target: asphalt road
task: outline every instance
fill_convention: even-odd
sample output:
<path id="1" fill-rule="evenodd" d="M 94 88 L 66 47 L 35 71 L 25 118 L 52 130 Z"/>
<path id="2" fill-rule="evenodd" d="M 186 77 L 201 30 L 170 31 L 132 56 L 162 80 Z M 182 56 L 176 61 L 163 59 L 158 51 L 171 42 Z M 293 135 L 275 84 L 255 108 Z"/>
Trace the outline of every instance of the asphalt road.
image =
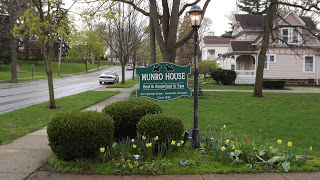
<path id="1" fill-rule="evenodd" d="M 1 114 L 15 110 L 44 102 L 49 101 L 49 96 L 47 80 L 38 80 L 34 81 L 15 83 L 0 83 L 0 114 Z M 72 77 L 54 79 L 54 87 L 55 99 L 79 93 L 87 91 L 96 89 L 103 88 L 108 85 L 104 84 L 100 85 L 98 79 L 99 76 L 105 69 L 104 70 L 86 74 L 80 75 L 70 76 Z M 122 77 L 121 72 L 121 66 L 115 66 L 107 69 L 109 71 L 113 71 L 119 74 L 120 82 Z M 132 76 L 132 71 L 126 71 L 125 79 L 130 79 Z"/>

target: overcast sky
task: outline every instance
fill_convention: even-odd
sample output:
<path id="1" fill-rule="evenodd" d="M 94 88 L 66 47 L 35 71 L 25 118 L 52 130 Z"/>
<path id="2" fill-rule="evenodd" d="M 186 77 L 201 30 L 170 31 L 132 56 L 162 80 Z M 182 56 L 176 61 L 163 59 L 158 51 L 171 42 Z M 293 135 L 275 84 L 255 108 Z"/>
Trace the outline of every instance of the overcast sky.
<path id="1" fill-rule="evenodd" d="M 235 9 L 236 5 L 236 0 L 211 0 L 207 9 L 205 16 L 206 17 L 210 18 L 213 22 L 213 29 L 215 33 L 215 35 L 221 35 L 226 31 L 230 30 L 230 26 L 228 23 L 231 21 L 225 16 Z M 72 0 L 64 0 L 65 4 L 66 2 L 66 7 L 70 7 L 71 3 L 72 5 Z M 72 11 L 76 11 L 76 9 L 72 7 Z M 202 8 L 202 4 L 200 4 L 201 6 Z M 186 10 L 188 11 L 190 8 Z M 77 16 L 76 19 L 78 20 Z M 201 1 L 204 2 L 204 0 Z"/>
<path id="2" fill-rule="evenodd" d="M 230 24 L 229 26 L 230 20 L 225 16 L 228 15 L 229 15 L 231 11 L 234 11 L 236 7 L 236 0 L 211 0 L 206 11 L 205 16 L 206 17 L 210 18 L 213 22 L 213 29 L 215 33 L 217 36 L 221 35 L 226 31 L 232 30 L 231 29 Z"/>

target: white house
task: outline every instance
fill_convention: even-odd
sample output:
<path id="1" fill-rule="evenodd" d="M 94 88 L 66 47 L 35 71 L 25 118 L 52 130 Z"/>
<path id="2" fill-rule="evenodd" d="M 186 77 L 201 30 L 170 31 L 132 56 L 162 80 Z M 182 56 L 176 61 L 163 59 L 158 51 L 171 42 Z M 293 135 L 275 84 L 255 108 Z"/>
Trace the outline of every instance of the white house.
<path id="1" fill-rule="evenodd" d="M 222 58 L 222 54 L 224 54 L 228 52 L 229 45 L 232 38 L 227 38 L 215 36 L 206 36 L 201 40 L 199 45 L 201 50 L 202 56 L 202 60 L 205 61 L 216 61 L 221 68 L 224 69 L 234 69 L 235 67 L 235 63 L 234 59 L 228 58 Z"/>

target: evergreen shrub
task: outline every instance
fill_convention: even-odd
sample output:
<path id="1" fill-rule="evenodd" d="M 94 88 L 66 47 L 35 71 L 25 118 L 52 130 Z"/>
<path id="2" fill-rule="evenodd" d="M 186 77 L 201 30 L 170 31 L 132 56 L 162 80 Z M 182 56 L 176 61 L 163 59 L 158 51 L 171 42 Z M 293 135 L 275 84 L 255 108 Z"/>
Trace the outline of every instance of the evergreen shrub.
<path id="1" fill-rule="evenodd" d="M 264 88 L 273 89 L 283 89 L 285 85 L 286 81 L 284 80 L 280 80 L 271 79 L 267 80 L 263 80 L 263 86 Z"/>
<path id="2" fill-rule="evenodd" d="M 149 137 L 154 137 L 158 136 L 160 142 L 167 142 L 167 140 L 180 140 L 184 131 L 184 128 L 182 120 L 177 117 L 171 115 L 165 114 L 150 114 L 143 117 L 142 117 L 137 126 L 137 130 L 139 134 L 148 136 Z"/>
<path id="3" fill-rule="evenodd" d="M 111 117 L 102 113 L 94 111 L 87 111 L 83 112 L 66 112 L 60 113 L 56 115 L 49 121 L 47 129 L 48 137 L 49 141 L 49 145 L 58 158 L 65 160 L 74 160 L 80 158 L 84 158 L 95 157 L 99 151 L 99 147 L 106 147 L 111 145 L 114 141 L 114 123 Z"/>
<path id="4" fill-rule="evenodd" d="M 115 137 L 117 140 L 121 140 L 122 138 L 126 138 L 128 137 L 133 138 L 137 135 L 136 130 L 136 126 L 138 122 L 141 118 L 142 117 L 148 114 L 151 114 L 162 113 L 162 111 L 161 107 L 157 104 L 148 100 L 143 99 L 131 98 L 130 99 L 113 103 L 107 106 L 103 109 L 103 112 L 110 115 L 113 119 L 115 123 Z"/>

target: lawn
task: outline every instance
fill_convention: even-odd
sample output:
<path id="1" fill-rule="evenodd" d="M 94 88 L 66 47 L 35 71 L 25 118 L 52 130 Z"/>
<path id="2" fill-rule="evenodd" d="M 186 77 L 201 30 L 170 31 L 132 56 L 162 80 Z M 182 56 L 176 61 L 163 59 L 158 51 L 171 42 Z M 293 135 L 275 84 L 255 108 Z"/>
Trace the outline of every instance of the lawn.
<path id="1" fill-rule="evenodd" d="M 40 78 L 36 76 L 41 76 L 45 78 L 46 78 L 46 75 L 43 63 L 42 61 L 37 62 L 37 63 L 33 61 L 19 61 L 19 65 L 20 63 L 22 65 L 19 72 L 17 73 L 18 79 L 19 80 L 22 78 L 32 78 L 32 69 L 31 64 L 34 64 L 34 70 L 33 75 L 35 79 L 39 79 Z M 73 74 L 83 72 L 85 72 L 85 65 L 82 63 L 72 63 L 62 62 L 60 72 L 61 76 L 63 76 L 67 74 Z M 4 64 L 0 65 L 0 80 L 10 80 L 11 78 L 11 69 L 10 65 L 2 65 Z M 55 77 L 59 77 L 57 76 L 58 72 L 58 62 L 52 62 L 52 66 L 53 76 Z M 88 70 L 95 69 L 97 68 L 97 64 L 88 64 Z"/>
<path id="2" fill-rule="evenodd" d="M 244 141 L 248 136 L 253 137 L 263 136 L 267 131 L 270 144 L 276 144 L 277 139 L 281 139 L 285 142 L 292 141 L 294 145 L 298 147 L 298 154 L 304 154 L 306 149 L 313 145 L 313 155 L 320 157 L 320 140 L 318 128 L 320 127 L 320 123 L 319 119 L 320 113 L 320 98 L 319 94 L 296 94 L 270 93 L 264 94 L 264 98 L 253 98 L 251 93 L 227 92 L 205 92 L 204 96 L 200 97 L 199 102 L 199 128 L 201 132 L 206 134 L 208 127 L 218 129 L 224 125 L 238 138 Z M 182 119 L 186 130 L 191 130 L 193 126 L 193 98 L 180 98 L 171 101 L 161 102 L 157 102 L 163 109 L 165 113 L 176 115 Z"/>
<path id="3" fill-rule="evenodd" d="M 56 105 L 60 108 L 55 110 L 48 109 L 49 103 L 47 102 L 6 113 L 0 115 L 0 144 L 6 144 L 17 138 L 46 126 L 47 122 L 56 114 L 60 112 L 80 111 L 85 108 L 95 104 L 116 94 L 120 92 L 116 91 L 108 92 L 104 91 L 88 91 L 82 93 L 58 99 L 56 99 Z M 81 101 L 78 100 L 81 99 Z"/>
<path id="4" fill-rule="evenodd" d="M 122 84 L 121 81 L 121 79 L 119 83 L 110 85 L 105 87 L 108 88 L 129 88 L 133 86 L 134 86 L 134 85 L 139 83 L 139 79 L 137 78 L 133 79 L 135 80 L 130 79 L 125 81 L 125 84 Z"/>
<path id="5" fill-rule="evenodd" d="M 252 85 L 230 85 L 216 84 L 216 80 L 215 82 L 212 78 L 205 78 L 207 79 L 201 78 L 199 78 L 199 88 L 204 89 L 227 89 L 244 90 L 253 90 L 254 88 L 254 86 Z M 188 86 L 193 89 L 194 83 L 194 81 L 193 76 L 189 76 L 188 82 Z"/>

